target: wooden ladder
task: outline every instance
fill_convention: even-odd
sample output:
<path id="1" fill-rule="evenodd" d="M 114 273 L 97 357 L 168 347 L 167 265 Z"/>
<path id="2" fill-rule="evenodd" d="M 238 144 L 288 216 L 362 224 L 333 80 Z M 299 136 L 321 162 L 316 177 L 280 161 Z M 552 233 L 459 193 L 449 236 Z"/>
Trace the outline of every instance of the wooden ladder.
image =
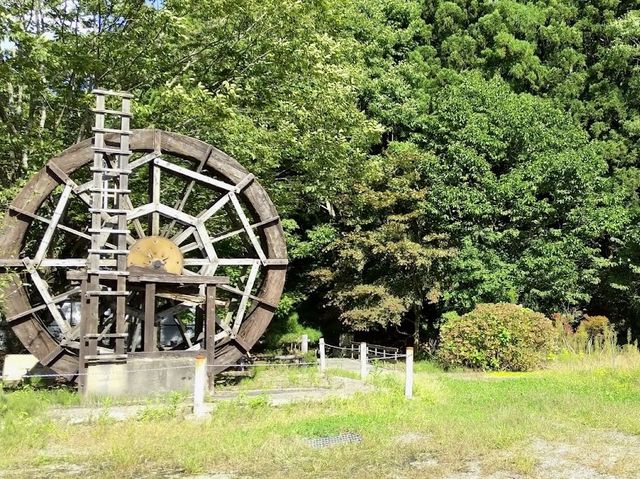
<path id="1" fill-rule="evenodd" d="M 131 100 L 134 96 L 129 93 L 95 89 L 93 93 L 97 99 L 93 110 L 95 114 L 93 158 L 93 184 L 91 188 L 91 227 L 89 231 L 91 236 L 91 246 L 88 252 L 87 280 L 83 284 L 84 311 L 82 315 L 80 353 L 81 373 L 90 363 L 117 362 L 127 360 L 126 304 L 128 294 L 127 285 L 127 256 L 129 252 L 128 243 L 127 213 L 130 205 L 128 183 L 129 178 L 130 138 Z M 100 331 L 100 303 L 107 298 L 115 298 L 114 323 Z M 115 346 L 113 352 L 101 353 L 97 343 L 104 338 L 112 339 Z M 119 110 L 106 109 L 106 97 L 118 97 L 122 103 Z M 119 120 L 120 128 L 107 128 L 104 121 L 108 115 Z M 107 146 L 105 142 L 105 134 L 115 135 L 119 144 Z M 107 244 L 111 236 L 117 239 L 114 248 Z"/>

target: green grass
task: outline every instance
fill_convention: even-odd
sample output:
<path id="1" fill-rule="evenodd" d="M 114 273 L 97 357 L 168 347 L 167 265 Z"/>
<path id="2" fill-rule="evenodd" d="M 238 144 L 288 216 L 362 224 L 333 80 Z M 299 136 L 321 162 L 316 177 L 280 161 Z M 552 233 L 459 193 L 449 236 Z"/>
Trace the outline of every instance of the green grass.
<path id="1" fill-rule="evenodd" d="M 263 396 L 221 403 L 212 418 L 204 424 L 182 420 L 169 400 L 165 409 L 151 409 L 136 419 L 121 423 L 102 421 L 87 425 L 53 424 L 44 413 L 50 404 L 77 404 L 77 396 L 65 391 L 23 391 L 3 393 L 0 397 L 3 406 L 0 436 L 3 451 L 0 468 L 15 471 L 25 467 L 63 461 L 87 466 L 85 477 L 123 478 L 164 473 L 229 472 L 257 477 L 440 477 L 462 468 L 467 461 L 480 461 L 484 471 L 502 470 L 527 476 L 533 474 L 538 459 L 528 451 L 533 440 L 589 445 L 586 454 L 607 447 L 611 431 L 640 436 L 640 361 L 637 356 L 619 357 L 613 362 L 556 360 L 548 370 L 529 373 L 507 374 L 443 372 L 432 365 L 416 365 L 415 398 L 407 401 L 402 394 L 402 375 L 374 373 L 370 379 L 377 387 L 375 393 L 359 394 L 349 399 L 271 407 Z M 306 447 L 302 438 L 332 435 L 347 431 L 362 434 L 363 443 L 318 450 Z M 597 465 L 603 473 L 615 473 L 622 477 L 633 477 L 640 466 L 637 454 L 629 454 L 624 463 L 609 461 Z M 438 461 L 426 472 L 410 465 L 426 456 Z M 265 377 L 256 376 L 256 384 L 271 384 L 274 371 L 264 371 Z M 293 382 L 304 380 L 309 371 L 299 371 Z M 398 444 L 405 434 L 417 440 Z M 288 371 L 286 381 L 291 382 L 293 372 Z"/>

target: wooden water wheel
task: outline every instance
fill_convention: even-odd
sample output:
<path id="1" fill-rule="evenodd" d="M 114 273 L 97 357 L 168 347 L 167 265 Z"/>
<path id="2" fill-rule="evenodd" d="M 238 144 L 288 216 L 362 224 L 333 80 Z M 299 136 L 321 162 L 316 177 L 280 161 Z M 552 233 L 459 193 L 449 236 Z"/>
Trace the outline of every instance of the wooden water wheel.
<path id="1" fill-rule="evenodd" d="M 284 235 L 276 209 L 258 180 L 235 160 L 209 144 L 187 136 L 153 129 L 129 130 L 129 95 L 97 90 L 95 137 L 77 144 L 62 152 L 31 178 L 11 204 L 0 235 L 0 263 L 8 272 L 2 285 L 5 317 L 23 345 L 45 365 L 62 374 L 74 378 L 78 371 L 82 337 L 82 321 L 86 321 L 89 294 L 74 280 L 86 274 L 95 276 L 95 346 L 100 353 L 118 352 L 131 355 L 150 349 L 145 334 L 154 335 L 153 347 L 158 353 L 199 351 L 205 336 L 199 321 L 204 314 L 205 279 L 215 274 L 229 277 L 229 284 L 219 284 L 215 301 L 218 317 L 215 328 L 215 361 L 218 371 L 237 361 L 253 347 L 269 324 L 283 290 L 287 260 Z M 155 290 L 153 329 L 144 330 L 145 294 L 125 286 L 128 274 L 134 269 L 165 274 L 170 278 L 193 277 L 186 289 L 180 287 Z M 123 100 L 122 109 L 112 110 L 103 101 L 114 96 Z M 121 122 L 113 127 L 103 119 L 111 113 Z M 116 183 L 109 183 L 110 173 Z M 200 290 L 198 276 L 203 278 Z"/>

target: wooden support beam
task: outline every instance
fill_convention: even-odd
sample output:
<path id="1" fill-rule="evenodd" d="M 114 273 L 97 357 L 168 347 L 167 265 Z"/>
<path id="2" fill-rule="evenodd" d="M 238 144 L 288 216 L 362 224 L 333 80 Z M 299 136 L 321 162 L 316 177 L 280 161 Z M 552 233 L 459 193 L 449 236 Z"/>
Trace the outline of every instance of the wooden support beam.
<path id="1" fill-rule="evenodd" d="M 256 258 L 218 258 L 218 266 L 249 266 L 253 264 Z M 206 266 L 209 260 L 206 258 L 184 258 L 184 266 Z M 267 258 L 264 262 L 264 266 L 285 266 L 289 263 L 287 258 Z"/>
<path id="2" fill-rule="evenodd" d="M 80 327 L 79 365 L 79 389 L 82 395 L 86 394 L 86 372 L 87 368 L 86 357 L 88 353 L 87 348 L 87 341 L 86 336 L 88 333 L 88 326 L 89 302 L 87 294 L 88 283 L 86 279 L 81 282 L 81 294 Z"/>
<path id="3" fill-rule="evenodd" d="M 153 161 L 154 159 L 162 157 L 159 153 L 154 151 L 143 156 L 137 159 L 130 162 L 129 165 L 129 169 L 133 170 L 138 167 Z"/>
<path id="4" fill-rule="evenodd" d="M 156 337 L 155 314 L 155 301 L 156 285 L 154 282 L 150 282 L 145 285 L 145 297 L 144 320 L 144 341 L 143 343 L 145 352 L 152 352 L 157 350 Z"/>

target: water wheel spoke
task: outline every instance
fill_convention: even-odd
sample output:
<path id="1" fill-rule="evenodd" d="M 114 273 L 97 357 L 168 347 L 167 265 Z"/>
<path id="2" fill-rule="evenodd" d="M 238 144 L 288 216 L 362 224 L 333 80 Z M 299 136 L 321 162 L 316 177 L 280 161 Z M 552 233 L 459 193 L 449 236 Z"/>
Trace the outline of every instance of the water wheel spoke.
<path id="1" fill-rule="evenodd" d="M 194 223 L 172 237 L 172 241 L 179 246 L 190 236 L 196 231 L 198 224 L 204 225 L 204 223 L 214 215 L 228 203 L 230 199 L 229 192 L 219 199 L 209 208 L 200 213 L 195 219 Z"/>
<path id="2" fill-rule="evenodd" d="M 245 286 L 236 315 L 232 329 L 234 333 L 238 332 L 245 313 L 246 308 L 260 267 L 260 263 L 256 260 L 251 267 L 248 278 L 246 282 Z"/>
<path id="3" fill-rule="evenodd" d="M 192 179 L 186 186 L 183 190 L 181 195 L 179 199 L 175 202 L 174 208 L 181 212 L 183 211 L 190 196 L 192 191 L 196 184 L 196 180 Z M 201 173 L 205 165 L 208 161 L 210 157 L 213 150 L 210 146 L 206 154 L 203 158 L 202 158 L 197 167 L 195 171 L 197 173 Z M 175 227 L 176 221 L 177 220 L 173 219 L 164 229 L 162 233 L 162 237 L 167 237 L 170 231 Z"/>
<path id="4" fill-rule="evenodd" d="M 158 236 L 160 233 L 160 215 L 158 211 L 160 205 L 161 183 L 161 169 L 153 162 L 149 162 L 149 183 L 148 194 L 150 203 L 154 205 L 154 209 L 150 214 L 148 224 L 150 225 L 149 230 L 149 234 L 152 236 Z"/>
<path id="5" fill-rule="evenodd" d="M 266 256 L 261 246 L 259 241 L 254 232 L 244 212 L 236 195 L 231 193 L 231 201 L 242 224 L 246 233 L 250 240 L 255 250 L 263 264 L 266 264 Z"/>
<path id="6" fill-rule="evenodd" d="M 72 192 L 72 186 L 66 184 L 59 198 L 51 218 L 43 235 L 34 259 L 35 263 L 39 264 L 46 254 L 57 227 L 66 208 L 67 203 Z"/>
<path id="7" fill-rule="evenodd" d="M 42 299 L 46 305 L 55 322 L 65 336 L 71 328 L 70 325 L 65 319 L 50 294 L 48 286 L 46 282 L 42 278 L 38 272 L 32 264 L 27 264 L 27 271 L 30 275 L 33 284 L 38 291 Z"/>
<path id="8" fill-rule="evenodd" d="M 228 204 L 230 200 L 233 201 L 234 194 L 240 192 L 245 188 L 253 181 L 254 177 L 252 174 L 247 174 L 240 182 L 234 186 L 234 189 L 230 191 L 219 199 L 208 209 L 203 211 L 196 217 L 199 224 L 203 225 L 212 217 Z M 196 225 L 194 224 L 173 236 L 172 240 L 179 246 L 190 236 L 196 231 Z M 202 250 L 202 248 L 207 245 L 202 245 L 201 249 L 204 253 L 207 250 Z M 196 249 L 192 247 L 193 243 L 190 244 L 191 250 Z M 201 247 L 197 244 L 196 242 L 196 247 Z"/>
<path id="9" fill-rule="evenodd" d="M 48 308 L 48 305 L 46 303 L 34 307 L 6 318 L 6 321 L 9 323 L 34 313 Z M 57 303 L 63 302 L 75 294 L 79 293 L 81 289 L 80 287 L 75 287 L 65 292 L 51 298 L 51 302 L 54 304 L 59 304 Z"/>
<path id="10" fill-rule="evenodd" d="M 155 158 L 153 163 L 161 167 L 178 175 L 197 182 L 220 189 L 228 191 L 234 191 L 236 187 L 230 184 L 191 170 L 159 158 Z"/>

